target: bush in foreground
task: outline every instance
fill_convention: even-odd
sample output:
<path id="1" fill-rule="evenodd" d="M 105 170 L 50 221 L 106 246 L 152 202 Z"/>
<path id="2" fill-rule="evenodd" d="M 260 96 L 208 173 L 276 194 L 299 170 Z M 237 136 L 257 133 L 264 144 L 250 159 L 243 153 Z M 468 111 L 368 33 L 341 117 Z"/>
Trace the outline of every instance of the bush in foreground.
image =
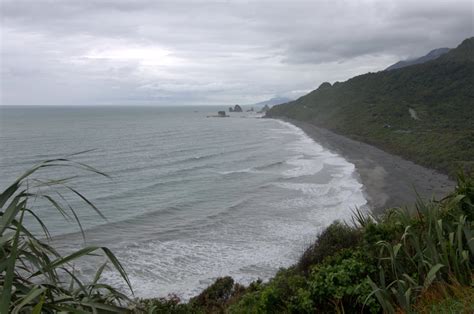
<path id="1" fill-rule="evenodd" d="M 332 224 L 320 234 L 314 243 L 307 248 L 300 258 L 297 264 L 297 269 L 305 274 L 309 273 L 311 266 L 322 262 L 325 258 L 334 254 L 344 249 L 356 247 L 359 245 L 361 238 L 361 234 L 360 230 L 351 227 L 339 222 L 336 222 Z"/>
<path id="2" fill-rule="evenodd" d="M 68 192 L 82 200 L 100 215 L 100 211 L 81 194 L 70 186 L 67 179 L 45 180 L 32 176 L 45 168 L 56 167 L 72 167 L 102 175 L 104 174 L 88 166 L 63 159 L 56 159 L 44 162 L 32 168 L 21 176 L 0 195 L 0 313 L 32 313 L 81 312 L 123 312 L 130 301 L 129 298 L 111 286 L 100 282 L 101 275 L 107 264 L 100 265 L 96 274 L 91 282 L 84 282 L 76 276 L 71 263 L 83 256 L 102 252 L 111 264 L 120 274 L 131 289 L 131 285 L 123 268 L 111 251 L 104 247 L 86 247 L 70 254 L 63 256 L 46 242 L 50 237 L 48 230 L 43 222 L 30 206 L 38 199 L 42 199 L 50 203 L 61 215 L 70 220 L 75 220 L 83 231 L 74 209 L 70 207 L 63 194 Z M 44 232 L 45 241 L 30 232 L 24 222 L 27 215 L 35 219 Z"/>

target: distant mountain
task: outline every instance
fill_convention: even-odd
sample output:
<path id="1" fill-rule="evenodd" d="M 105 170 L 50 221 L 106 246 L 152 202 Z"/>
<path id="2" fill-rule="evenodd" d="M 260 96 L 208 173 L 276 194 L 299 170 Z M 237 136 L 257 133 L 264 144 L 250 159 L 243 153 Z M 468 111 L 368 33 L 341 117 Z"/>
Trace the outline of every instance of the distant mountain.
<path id="1" fill-rule="evenodd" d="M 270 107 L 272 106 L 281 104 L 289 102 L 294 100 L 286 97 L 275 97 L 268 100 L 257 103 L 248 106 L 262 107 L 265 106 L 265 105 Z"/>
<path id="2" fill-rule="evenodd" d="M 357 76 L 345 82 L 332 84 L 325 83 L 319 88 L 294 101 L 271 108 L 266 115 L 270 117 L 285 117 L 308 122 L 335 132 L 373 145 L 428 167 L 437 169 L 452 174 L 460 167 L 474 172 L 474 37 L 465 40 L 457 47 L 433 60 L 392 71 L 383 71 Z"/>
<path id="3" fill-rule="evenodd" d="M 449 48 L 439 48 L 431 51 L 426 55 L 418 58 L 402 61 L 400 61 L 392 65 L 385 69 L 385 71 L 388 71 L 405 67 L 417 64 L 421 64 L 435 59 L 446 53 L 451 49 Z"/>

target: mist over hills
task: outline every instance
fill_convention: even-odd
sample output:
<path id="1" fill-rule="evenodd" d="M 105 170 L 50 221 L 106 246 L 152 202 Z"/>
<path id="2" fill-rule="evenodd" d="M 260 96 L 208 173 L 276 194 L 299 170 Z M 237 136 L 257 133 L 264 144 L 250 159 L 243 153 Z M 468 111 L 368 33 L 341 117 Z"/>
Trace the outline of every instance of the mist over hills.
<path id="1" fill-rule="evenodd" d="M 341 83 L 324 83 L 317 89 L 294 101 L 273 107 L 266 115 L 270 117 L 284 117 L 309 122 L 355 139 L 371 144 L 420 164 L 451 174 L 461 167 L 471 172 L 474 168 L 474 88 L 474 38 L 468 38 L 457 47 L 432 60 L 392 70 L 360 75 Z"/>
<path id="2" fill-rule="evenodd" d="M 277 96 L 267 100 L 249 105 L 247 106 L 251 106 L 262 107 L 266 105 L 271 107 L 272 106 L 281 104 L 289 102 L 293 100 L 293 99 L 285 97 L 281 97 Z"/>
<path id="3" fill-rule="evenodd" d="M 387 71 L 406 67 L 412 65 L 425 63 L 425 62 L 433 60 L 448 52 L 451 48 L 439 48 L 431 51 L 427 54 L 421 57 L 407 60 L 400 61 L 386 68 L 385 71 Z"/>

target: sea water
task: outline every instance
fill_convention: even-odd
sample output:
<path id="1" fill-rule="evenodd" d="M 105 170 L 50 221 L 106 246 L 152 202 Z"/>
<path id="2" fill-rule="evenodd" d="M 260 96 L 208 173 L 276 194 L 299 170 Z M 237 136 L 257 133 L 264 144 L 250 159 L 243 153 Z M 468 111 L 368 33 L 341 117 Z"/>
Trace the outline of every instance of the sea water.
<path id="1" fill-rule="evenodd" d="M 26 169 L 43 160 L 61 157 L 83 151 L 87 152 L 70 158 L 93 167 L 107 174 L 110 178 L 68 168 L 46 168 L 37 177 L 53 179 L 75 176 L 69 184 L 96 205 L 107 219 L 102 219 L 85 203 L 65 192 L 65 200 L 52 193 L 61 202 L 67 201 L 76 209 L 86 234 L 86 244 L 74 221 L 67 222 L 48 202 L 37 200 L 29 204 L 46 223 L 54 238 L 53 243 L 62 251 L 67 252 L 88 244 L 107 246 L 116 254 L 128 273 L 137 297 L 165 296 L 172 292 L 185 299 L 196 294 L 218 277 L 230 275 L 237 281 L 246 284 L 259 278 L 268 279 L 280 268 L 293 264 L 318 233 L 335 220 L 348 220 L 354 207 L 365 207 L 366 201 L 354 165 L 310 139 L 302 130 L 288 123 L 271 119 L 263 119 L 253 113 L 233 113 L 227 118 L 206 118 L 222 108 L 210 107 L 0 107 L 0 186 L 2 190 Z M 76 269 L 83 277 L 97 271 L 97 259 L 77 263 Z M 104 273 L 104 281 L 126 289 L 119 275 L 111 269 Z M 30 219 L 28 223 L 33 231 L 39 234 L 40 228 Z"/>

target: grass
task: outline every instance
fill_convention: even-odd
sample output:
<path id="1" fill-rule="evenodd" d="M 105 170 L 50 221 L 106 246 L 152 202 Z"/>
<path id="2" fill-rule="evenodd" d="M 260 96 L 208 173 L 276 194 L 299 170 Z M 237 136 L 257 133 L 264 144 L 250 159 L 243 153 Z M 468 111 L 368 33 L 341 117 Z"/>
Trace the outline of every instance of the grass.
<path id="1" fill-rule="evenodd" d="M 434 285 L 421 294 L 419 298 L 413 307 L 414 312 L 421 314 L 436 313 L 443 314 L 447 313 L 452 314 L 463 313 L 470 314 L 474 312 L 474 287 L 467 287 L 455 282 L 455 283 L 446 285 L 438 284 Z"/>

